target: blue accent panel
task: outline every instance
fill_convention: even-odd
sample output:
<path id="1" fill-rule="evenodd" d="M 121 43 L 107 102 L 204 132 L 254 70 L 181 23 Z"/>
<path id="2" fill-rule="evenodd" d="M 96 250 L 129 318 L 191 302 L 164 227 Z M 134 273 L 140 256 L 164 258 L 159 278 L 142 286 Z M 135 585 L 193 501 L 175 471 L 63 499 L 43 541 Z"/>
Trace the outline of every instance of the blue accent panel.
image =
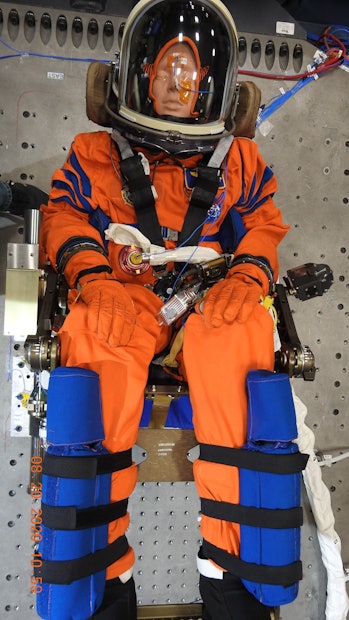
<path id="1" fill-rule="evenodd" d="M 264 204 L 269 197 L 270 196 L 264 196 L 261 200 L 255 203 L 254 202 L 253 208 L 246 212 L 246 213 L 250 213 L 254 211 L 260 207 L 260 206 Z"/>
<path id="2" fill-rule="evenodd" d="M 67 192 L 67 196 L 59 196 L 58 198 L 54 198 L 51 200 L 55 203 L 58 203 L 64 200 L 70 204 L 73 208 L 85 214 L 85 209 L 77 206 L 76 201 L 75 194 L 71 185 L 71 184 L 65 182 L 60 180 L 55 180 L 52 185 L 54 189 L 62 190 Z"/>
<path id="3" fill-rule="evenodd" d="M 37 595 L 36 607 L 38 615 L 46 620 L 86 620 L 98 609 L 103 599 L 105 583 L 105 570 L 90 576 L 76 581 L 68 585 L 63 585 L 43 583 L 41 593 Z M 110 503 L 110 474 L 105 474 L 91 480 L 78 480 L 44 476 L 42 481 L 43 487 L 42 501 L 49 505 L 64 506 L 75 506 L 80 509 Z M 78 558 L 106 547 L 108 543 L 108 525 L 74 531 L 62 530 L 54 530 L 42 525 L 42 540 L 39 545 L 39 551 L 43 559 L 57 561 Z M 78 457 L 91 455 L 91 450 L 87 449 L 49 447 L 48 452 L 52 454 Z M 103 454 L 107 452 L 100 445 L 92 454 Z"/>
<path id="4" fill-rule="evenodd" d="M 266 166 L 259 186 L 256 192 L 256 176 L 254 176 L 249 193 L 246 199 L 245 194 L 245 184 L 243 181 L 243 187 L 241 195 L 237 202 L 237 206 L 244 206 L 244 216 L 253 212 L 259 207 L 267 200 L 268 196 L 264 196 L 260 201 L 259 199 L 261 195 L 264 190 L 264 187 L 270 180 L 274 175 L 272 170 L 267 166 Z"/>
<path id="5" fill-rule="evenodd" d="M 141 428 L 146 428 L 148 427 L 150 422 L 152 409 L 153 405 L 153 401 L 149 399 L 144 399 L 144 405 L 142 414 L 139 426 Z"/>
<path id="6" fill-rule="evenodd" d="M 74 151 L 72 151 L 70 157 L 70 162 L 72 166 L 76 171 L 80 179 L 84 195 L 91 199 L 92 194 L 91 189 L 91 183 L 89 178 L 84 171 L 79 162 Z"/>
<path id="7" fill-rule="evenodd" d="M 224 221 L 223 222 L 218 234 L 218 239 L 224 253 L 229 250 L 234 252 L 241 240 L 244 236 L 246 234 L 246 230 L 241 216 L 239 212 L 233 207 L 229 211 Z"/>
<path id="8" fill-rule="evenodd" d="M 249 205 L 253 199 L 255 195 L 256 181 L 256 174 L 254 174 L 253 177 L 252 183 L 251 183 L 248 195 L 246 201 L 246 205 Z"/>
<path id="9" fill-rule="evenodd" d="M 240 525 L 241 544 L 240 549 L 240 557 L 245 561 L 255 564 L 271 566 L 284 566 L 299 560 L 300 556 L 300 528 L 275 529 Z M 300 474 L 277 475 L 240 469 L 240 504 L 272 509 L 286 509 L 300 506 L 301 494 Z M 265 605 L 272 606 L 277 606 L 291 603 L 298 595 L 298 582 L 283 586 L 257 583 L 243 579 L 244 586 L 259 600 Z M 297 452 L 297 446 L 293 443 L 289 450 L 281 449 L 267 449 L 259 450 L 265 453 L 281 454 Z"/>
<path id="10" fill-rule="evenodd" d="M 178 398 L 171 401 L 166 420 L 165 424 L 165 428 L 170 428 L 193 429 L 192 414 L 192 408 L 189 397 L 190 396 L 184 395 Z"/>
<path id="11" fill-rule="evenodd" d="M 259 186 L 258 190 L 253 196 L 253 198 L 251 202 L 252 210 L 252 211 L 258 208 L 262 204 L 266 201 L 267 197 L 268 196 L 264 196 L 261 200 L 260 198 L 265 186 L 270 180 L 273 176 L 273 173 L 271 169 L 267 166 L 266 166 L 264 170 L 263 176 Z M 251 209 L 248 211 L 251 212 Z"/>
<path id="12" fill-rule="evenodd" d="M 272 170 L 269 166 L 266 166 L 264 172 L 262 182 L 262 184 L 266 184 L 268 182 L 273 178 L 274 174 Z"/>
<path id="13" fill-rule="evenodd" d="M 288 374 L 277 374 L 267 371 L 250 371 L 247 378 L 248 402 L 248 425 L 246 449 L 271 454 L 291 454 L 298 451 L 298 446 L 291 441 L 297 436 L 294 404 Z M 240 559 L 254 564 L 272 566 L 284 566 L 300 560 L 300 528 L 273 529 L 266 527 L 256 527 L 240 525 L 241 542 L 240 547 Z M 240 478 L 240 505 L 272 509 L 287 509 L 301 506 L 301 474 L 284 474 L 259 472 L 241 468 L 239 472 Z M 298 582 L 292 584 L 278 585 L 261 584 L 243 579 L 244 586 L 260 601 L 266 606 L 278 606 L 292 602 L 298 594 Z"/>
<path id="14" fill-rule="evenodd" d="M 278 374 L 263 370 L 253 371 L 248 372 L 247 386 L 248 394 L 248 417 L 247 440 L 247 447 L 254 449 L 255 442 L 261 441 L 274 442 L 289 442 L 297 437 L 297 433 L 296 418 L 293 399 L 288 375 L 282 373 Z"/>
<path id="15" fill-rule="evenodd" d="M 244 204 L 245 196 L 245 190 L 246 186 L 245 181 L 244 167 L 244 163 L 242 159 L 241 161 L 241 165 L 242 171 L 241 177 L 242 179 L 242 189 L 241 194 L 239 199 L 236 203 L 237 206 Z"/>
<path id="16" fill-rule="evenodd" d="M 112 221 L 110 217 L 106 215 L 100 207 L 97 207 L 93 212 L 90 217 L 90 224 L 99 232 L 104 245 L 105 250 L 107 250 L 108 242 L 105 238 L 104 232 L 108 227 L 111 222 Z"/>
<path id="17" fill-rule="evenodd" d="M 78 177 L 72 172 L 66 169 L 61 169 L 67 179 L 72 185 L 76 196 L 83 206 L 85 208 L 86 212 L 90 213 L 94 210 L 89 201 L 84 194 L 80 189 Z"/>
<path id="18" fill-rule="evenodd" d="M 193 429 L 192 414 L 192 407 L 188 395 L 184 395 L 172 400 L 170 404 L 165 424 L 165 428 L 170 428 Z M 151 418 L 153 403 L 150 399 L 145 399 L 140 424 L 140 428 L 148 428 Z"/>
<path id="19" fill-rule="evenodd" d="M 47 440 L 49 444 L 57 446 L 62 445 L 90 444 L 104 439 L 100 393 L 98 375 L 88 370 L 75 367 L 61 367 L 56 368 L 51 372 L 47 400 Z"/>
<path id="20" fill-rule="evenodd" d="M 67 456 L 76 458 L 107 453 L 100 440 L 103 436 L 99 389 L 99 377 L 95 372 L 84 369 L 59 367 L 52 371 L 48 392 L 47 427 L 49 440 L 53 440 L 55 444 L 48 447 L 48 453 L 63 457 Z M 105 581 L 105 569 L 88 577 L 76 580 L 66 586 L 43 582 L 42 592 L 37 594 L 36 603 L 38 615 L 46 620 L 87 620 L 100 606 L 104 595 Z M 51 506 L 74 506 L 81 509 L 110 503 L 110 492 L 111 474 L 98 475 L 91 479 L 71 479 L 43 474 L 42 484 L 42 501 Z M 61 561 L 83 557 L 107 546 L 108 542 L 108 525 L 76 530 L 53 530 L 42 524 L 42 540 L 39 545 L 39 552 L 43 560 Z"/>
<path id="21" fill-rule="evenodd" d="M 85 210 L 78 207 L 77 206 L 74 201 L 69 197 L 71 196 L 61 196 L 58 198 L 52 198 L 51 201 L 57 204 L 58 204 L 64 201 L 65 202 L 66 202 L 73 208 L 80 212 L 85 213 Z"/>
<path id="22" fill-rule="evenodd" d="M 184 173 L 185 187 L 192 190 L 195 186 L 197 182 L 197 177 L 198 177 L 196 169 L 192 170 L 187 168 L 185 168 Z"/>
<path id="23" fill-rule="evenodd" d="M 211 235 L 204 234 L 206 235 L 202 236 L 201 236 L 199 240 L 199 244 L 202 242 L 219 242 L 219 232 L 217 232 Z"/>

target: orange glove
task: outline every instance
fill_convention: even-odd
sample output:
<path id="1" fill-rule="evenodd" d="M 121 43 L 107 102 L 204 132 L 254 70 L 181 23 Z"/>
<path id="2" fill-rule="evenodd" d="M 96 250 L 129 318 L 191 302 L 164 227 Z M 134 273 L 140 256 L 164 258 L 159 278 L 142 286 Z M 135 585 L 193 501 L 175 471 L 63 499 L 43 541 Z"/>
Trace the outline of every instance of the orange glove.
<path id="1" fill-rule="evenodd" d="M 268 293 L 269 284 L 266 275 L 255 265 L 245 263 L 232 268 L 225 279 L 213 285 L 205 297 L 201 307 L 206 325 L 209 327 L 220 327 L 223 323 L 232 324 L 235 320 L 241 323 L 246 322 L 257 304 L 259 303 L 262 296 Z"/>
<path id="2" fill-rule="evenodd" d="M 132 299 L 121 283 L 116 280 L 108 279 L 96 279 L 86 282 L 82 287 L 80 293 L 80 298 L 88 307 L 88 325 L 91 330 L 96 333 L 100 339 L 106 341 L 111 347 L 126 346 L 131 338 L 136 320 L 136 313 Z"/>

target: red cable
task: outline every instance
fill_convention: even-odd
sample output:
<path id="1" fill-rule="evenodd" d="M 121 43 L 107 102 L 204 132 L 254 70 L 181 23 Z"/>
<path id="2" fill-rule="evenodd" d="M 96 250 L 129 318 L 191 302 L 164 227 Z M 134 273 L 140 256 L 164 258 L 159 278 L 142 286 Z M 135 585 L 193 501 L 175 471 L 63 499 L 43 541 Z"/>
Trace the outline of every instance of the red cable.
<path id="1" fill-rule="evenodd" d="M 343 59 L 349 60 L 349 56 L 343 42 L 328 31 L 332 26 L 328 26 L 320 37 L 317 42 L 318 47 L 320 46 L 321 40 L 327 49 L 327 59 L 313 71 L 309 71 L 293 75 L 270 74 L 249 70 L 238 69 L 238 73 L 242 75 L 246 75 L 268 79 L 290 81 L 295 81 L 312 76 L 322 74 L 322 73 L 338 66 L 341 64 Z M 328 38 L 335 42 L 337 47 L 335 47 L 327 41 Z"/>
<path id="2" fill-rule="evenodd" d="M 268 79 L 278 80 L 293 81 L 297 81 L 301 79 L 322 73 L 336 67 L 340 65 L 342 61 L 338 60 L 334 62 L 331 61 L 331 64 L 324 64 L 319 66 L 316 70 L 299 74 L 292 75 L 288 75 L 268 74 L 249 70 L 245 70 L 239 69 L 238 73 L 242 75 L 246 75 Z"/>

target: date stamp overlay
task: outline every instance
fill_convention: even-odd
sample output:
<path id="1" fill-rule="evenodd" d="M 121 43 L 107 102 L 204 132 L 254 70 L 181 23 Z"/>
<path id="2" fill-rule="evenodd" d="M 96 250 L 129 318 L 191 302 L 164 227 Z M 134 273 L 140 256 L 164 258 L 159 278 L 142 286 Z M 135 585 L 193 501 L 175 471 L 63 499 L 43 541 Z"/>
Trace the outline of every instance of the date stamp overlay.
<path id="1" fill-rule="evenodd" d="M 42 508 L 37 509 L 36 506 L 42 497 L 42 482 L 31 482 L 30 495 L 32 500 L 31 513 L 30 538 L 33 544 L 33 552 L 31 558 L 31 567 L 34 569 L 40 568 L 42 565 L 41 553 L 38 552 L 38 546 L 42 538 Z M 34 478 L 35 479 L 41 479 L 42 469 L 42 457 L 33 455 L 30 460 L 30 471 Z M 32 574 L 31 579 L 31 592 L 36 595 L 42 593 L 42 577 L 38 577 Z"/>

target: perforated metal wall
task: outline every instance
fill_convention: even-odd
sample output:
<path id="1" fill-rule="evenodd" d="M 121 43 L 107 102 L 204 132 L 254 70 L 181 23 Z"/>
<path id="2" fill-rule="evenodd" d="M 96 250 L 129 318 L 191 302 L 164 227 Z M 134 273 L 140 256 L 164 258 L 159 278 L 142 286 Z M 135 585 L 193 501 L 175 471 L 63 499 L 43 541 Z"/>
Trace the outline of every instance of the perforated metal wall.
<path id="1" fill-rule="evenodd" d="M 317 370 L 314 383 L 294 379 L 296 392 L 308 406 L 307 423 L 316 434 L 316 445 L 320 453 L 338 454 L 348 450 L 349 278 L 349 191 L 348 74 L 339 68 L 305 87 L 260 127 L 256 139 L 267 162 L 274 170 L 279 180 L 279 189 L 276 200 L 292 229 L 280 248 L 281 273 L 304 262 L 328 263 L 334 272 L 334 285 L 324 296 L 306 302 L 290 299 L 301 343 L 309 345 L 315 354 Z M 86 119 L 84 96 L 87 59 L 107 60 L 111 58 L 124 17 L 114 15 L 78 13 L 72 11 L 2 2 L 0 17 L 1 56 L 0 71 L 0 179 L 28 182 L 48 191 L 52 173 L 64 160 L 71 141 L 78 131 L 93 131 L 99 128 Z M 30 379 L 22 365 L 23 343 L 0 337 L 2 446 L 0 465 L 2 478 L 0 501 L 2 562 L 0 572 L 0 617 L 11 620 L 37 618 L 30 581 L 33 546 L 30 536 L 30 510 L 37 505 L 28 494 L 30 445 L 22 415 L 22 396 Z M 192 481 L 177 483 L 140 483 L 131 501 L 132 522 L 129 537 L 136 550 L 135 578 L 139 605 L 193 602 L 198 596 L 195 557 L 200 537 L 198 526 L 198 502 Z M 242 70 L 252 69 L 264 72 L 300 74 L 311 60 L 314 50 L 302 37 L 254 31 L 241 33 L 240 64 Z M 305 522 L 302 533 L 302 555 L 304 575 L 297 601 L 282 610 L 282 619 L 323 620 L 325 605 L 325 577 L 310 509 L 304 498 Z M 322 471 L 331 495 L 337 530 L 342 540 L 343 562 L 349 566 L 348 505 L 349 492 L 348 461 L 344 460 Z M 6 242 L 23 240 L 21 219 L 0 218 L 0 241 L 1 262 L 0 281 L 2 310 L 4 299 Z M 280 81 L 257 79 L 265 104 L 279 93 Z M 34 55 L 22 56 L 21 49 Z M 291 82 L 281 85 L 286 89 L 292 86 Z"/>

